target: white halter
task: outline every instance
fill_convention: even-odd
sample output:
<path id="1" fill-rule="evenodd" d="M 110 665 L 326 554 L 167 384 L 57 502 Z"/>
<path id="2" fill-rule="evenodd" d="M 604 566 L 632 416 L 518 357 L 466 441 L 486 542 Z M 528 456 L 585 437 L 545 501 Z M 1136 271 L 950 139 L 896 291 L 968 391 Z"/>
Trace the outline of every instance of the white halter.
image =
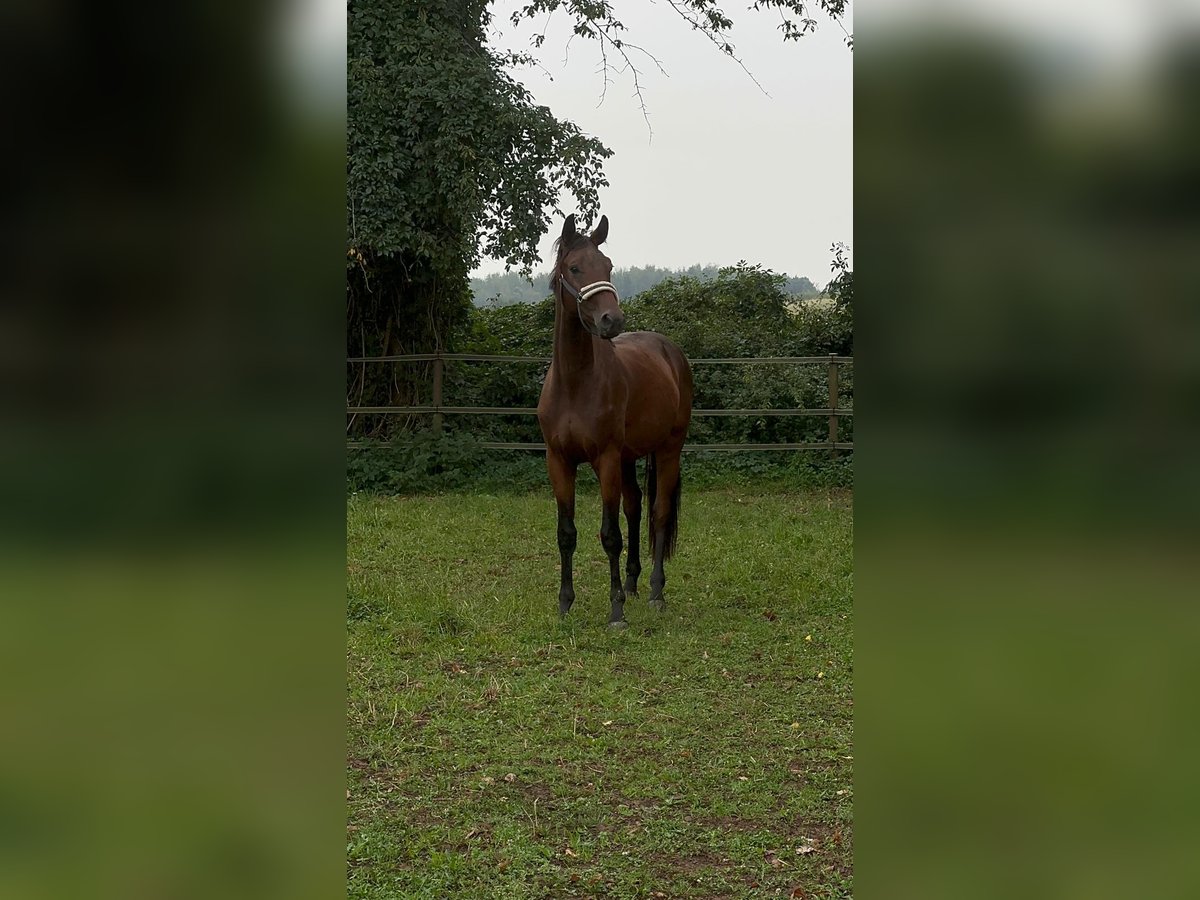
<path id="1" fill-rule="evenodd" d="M 611 291 L 619 302 L 619 296 L 613 284 L 607 281 L 601 281 L 590 283 L 577 291 L 567 280 L 561 271 L 557 276 L 559 282 L 568 293 L 577 300 L 577 310 L 581 324 L 587 332 L 596 334 L 595 330 L 585 322 L 582 313 L 582 303 L 593 296 L 606 291 Z"/>
<path id="2" fill-rule="evenodd" d="M 596 294 L 606 291 L 610 291 L 616 296 L 619 303 L 619 296 L 613 284 L 607 281 L 601 281 L 590 283 L 577 291 L 567 280 L 561 272 L 558 277 L 560 282 L 567 291 L 571 295 L 581 304 Z"/>

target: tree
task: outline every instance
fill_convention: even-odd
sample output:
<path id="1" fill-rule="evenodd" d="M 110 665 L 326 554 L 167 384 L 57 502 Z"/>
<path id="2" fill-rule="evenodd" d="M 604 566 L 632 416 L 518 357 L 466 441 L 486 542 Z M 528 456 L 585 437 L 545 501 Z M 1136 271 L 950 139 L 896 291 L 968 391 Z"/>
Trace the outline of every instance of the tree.
<path id="1" fill-rule="evenodd" d="M 831 252 L 835 255 L 830 267 L 835 276 L 825 285 L 823 295 L 833 300 L 834 318 L 841 322 L 843 339 L 839 344 L 828 351 L 848 356 L 853 355 L 853 302 L 854 296 L 853 271 L 846 255 L 850 250 L 845 243 L 837 242 L 831 246 Z"/>
<path id="2" fill-rule="evenodd" d="M 468 274 L 484 253 L 527 271 L 537 259 L 537 244 L 564 189 L 587 220 L 598 207 L 598 190 L 607 184 L 600 165 L 612 151 L 538 104 L 506 71 L 521 58 L 498 54 L 485 45 L 485 29 L 491 20 L 486 0 L 351 0 L 348 20 L 347 227 L 348 244 L 347 345 L 350 356 L 426 351 L 442 347 L 470 309 Z M 365 403 L 412 399 L 415 371 L 398 368 L 392 377 L 365 366 L 350 369 L 350 394 Z"/>
<path id="3" fill-rule="evenodd" d="M 852 312 L 853 308 L 853 273 L 846 255 L 849 250 L 846 244 L 839 242 L 831 245 L 830 252 L 835 255 L 830 267 L 835 276 L 826 285 L 823 292 L 825 296 L 833 300 L 835 305 L 840 309 Z"/>

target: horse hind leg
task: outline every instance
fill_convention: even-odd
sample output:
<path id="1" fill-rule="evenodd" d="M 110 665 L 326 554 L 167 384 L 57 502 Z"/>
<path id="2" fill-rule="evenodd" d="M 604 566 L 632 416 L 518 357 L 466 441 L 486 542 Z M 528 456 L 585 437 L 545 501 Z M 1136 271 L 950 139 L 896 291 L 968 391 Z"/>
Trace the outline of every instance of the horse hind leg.
<path id="1" fill-rule="evenodd" d="M 626 578 L 623 590 L 628 597 L 635 597 L 639 594 L 637 584 L 641 571 L 639 538 L 640 520 L 642 509 L 642 491 L 637 481 L 636 460 L 622 461 L 622 504 L 626 519 L 628 535 L 627 548 Z"/>
<path id="2" fill-rule="evenodd" d="M 653 567 L 650 582 L 649 606 L 661 611 L 667 607 L 663 594 L 665 583 L 664 562 L 673 554 L 676 542 L 681 493 L 680 453 L 677 448 L 674 452 L 653 455 L 653 466 L 648 467 L 648 481 L 653 480 L 654 484 L 648 491 L 653 499 L 649 513 Z"/>

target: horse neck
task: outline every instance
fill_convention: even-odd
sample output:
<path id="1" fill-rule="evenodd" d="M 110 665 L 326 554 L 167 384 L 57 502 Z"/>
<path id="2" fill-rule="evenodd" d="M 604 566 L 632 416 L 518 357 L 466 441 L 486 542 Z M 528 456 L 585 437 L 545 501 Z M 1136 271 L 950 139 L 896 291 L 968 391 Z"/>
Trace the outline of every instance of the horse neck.
<path id="1" fill-rule="evenodd" d="M 564 307 L 562 288 L 558 287 L 555 292 L 556 308 L 553 362 L 556 372 L 560 374 L 564 385 L 571 392 L 584 383 L 590 381 L 598 364 L 594 338 L 583 326 L 577 311 L 569 312 Z"/>

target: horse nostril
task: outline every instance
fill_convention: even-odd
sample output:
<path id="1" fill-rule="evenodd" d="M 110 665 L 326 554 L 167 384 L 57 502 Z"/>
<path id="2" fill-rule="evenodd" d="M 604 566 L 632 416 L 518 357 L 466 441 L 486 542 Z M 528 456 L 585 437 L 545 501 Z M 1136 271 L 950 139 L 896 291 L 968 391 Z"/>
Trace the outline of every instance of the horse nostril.
<path id="1" fill-rule="evenodd" d="M 599 334 L 606 338 L 614 337 L 622 332 L 624 323 L 624 315 L 619 312 L 615 314 L 606 312 L 600 315 L 597 321 Z"/>

